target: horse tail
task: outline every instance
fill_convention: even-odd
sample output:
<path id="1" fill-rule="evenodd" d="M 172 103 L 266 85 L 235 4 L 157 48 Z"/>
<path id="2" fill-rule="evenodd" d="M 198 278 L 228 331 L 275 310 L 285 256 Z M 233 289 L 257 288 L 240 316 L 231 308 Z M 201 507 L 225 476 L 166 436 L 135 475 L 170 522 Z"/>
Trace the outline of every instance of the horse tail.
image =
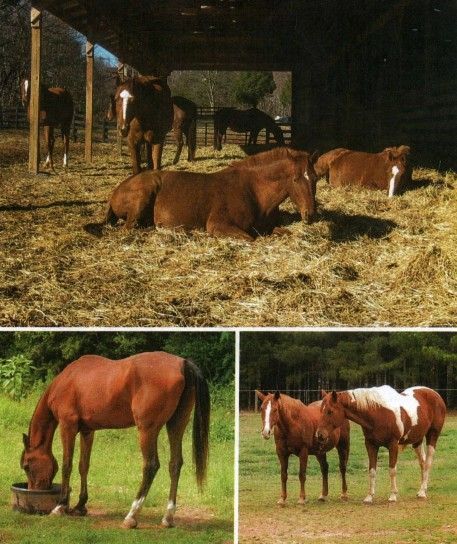
<path id="1" fill-rule="evenodd" d="M 192 119 L 189 125 L 187 133 L 187 137 L 188 155 L 194 161 L 195 156 L 197 141 L 197 119 L 195 115 Z"/>
<path id="2" fill-rule="evenodd" d="M 186 388 L 192 387 L 195 391 L 195 401 L 193 425 L 193 459 L 195 464 L 197 484 L 201 490 L 206 478 L 209 448 L 208 442 L 209 434 L 210 408 L 210 396 L 207 382 L 198 366 L 190 360 L 185 360 L 184 372 Z"/>

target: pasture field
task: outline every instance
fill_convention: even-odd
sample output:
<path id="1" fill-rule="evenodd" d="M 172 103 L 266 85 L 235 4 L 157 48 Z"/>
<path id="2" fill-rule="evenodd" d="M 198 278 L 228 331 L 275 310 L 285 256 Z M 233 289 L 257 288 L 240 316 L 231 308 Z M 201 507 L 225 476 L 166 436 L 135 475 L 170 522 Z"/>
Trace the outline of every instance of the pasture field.
<path id="1" fill-rule="evenodd" d="M 415 168 L 413 189 L 390 200 L 384 192 L 331 190 L 322 179 L 318 184 L 319 219 L 311 225 L 302 225 L 289 202 L 282 207 L 283 223 L 290 226 L 291 235 L 260 238 L 253 243 L 211 238 L 205 233 L 147 229 L 127 231 L 121 228 L 98 228 L 93 225 L 102 221 L 111 190 L 130 173 L 129 156 L 120 157 L 115 144 L 95 143 L 93 165 L 83 163 L 83 143 L 70 144 L 70 169 L 66 174 L 61 167 L 61 142 L 57 140 L 55 154 L 57 174 L 32 176 L 27 173 L 27 132 L 7 130 L 0 132 L 0 250 L 3 260 L 0 272 L 0 325 L 5 326 L 366 326 L 446 326 L 457 324 L 457 174 Z M 220 153 L 208 148 L 197 148 L 197 161 L 190 166 L 182 159 L 177 168 L 211 172 L 245 155 L 240 147 L 227 144 Z M 167 144 L 164 157 L 164 168 L 170 168 L 175 148 Z"/>
<path id="2" fill-rule="evenodd" d="M 169 448 L 165 429 L 160 433 L 159 450 L 161 465 L 138 519 L 138 528 L 133 530 L 122 529 L 121 524 L 130 507 L 141 481 L 142 460 L 137 439 L 136 429 L 96 431 L 88 480 L 89 490 L 88 515 L 84 518 L 65 516 L 34 516 L 11 511 L 10 503 L 10 484 L 24 481 L 25 475 L 19 465 L 22 448 L 22 433 L 27 432 L 29 421 L 39 396 L 33 393 L 26 401 L 16 402 L 0 395 L 0 542 L 28 544 L 79 543 L 165 543 L 169 544 L 190 543 L 210 543 L 227 544 L 233 541 L 233 462 L 234 432 L 233 387 L 225 391 L 224 402 L 213 405 L 210 442 L 210 457 L 207 484 L 202 495 L 197 490 L 191 454 L 191 423 L 187 429 L 184 441 L 184 464 L 178 488 L 178 505 L 175 528 L 165 529 L 160 524 L 168 499 L 169 482 L 168 469 Z M 75 505 L 79 492 L 79 476 L 78 472 L 79 444 L 78 439 L 73 464 L 71 505 Z M 58 428 L 54 443 L 54 453 L 60 465 L 62 460 Z M 60 482 L 60 470 L 55 481 Z"/>
<path id="3" fill-rule="evenodd" d="M 329 483 L 329 497 L 326 503 L 319 502 L 321 479 L 319 466 L 315 457 L 310 457 L 306 485 L 308 503 L 297 505 L 299 492 L 298 458 L 290 457 L 287 506 L 279 507 L 276 502 L 280 494 L 280 473 L 273 438 L 266 442 L 261 436 L 261 415 L 242 411 L 240 418 L 240 458 L 239 471 L 240 495 L 239 506 L 240 518 L 239 527 L 240 543 L 287 544 L 310 542 L 363 544 L 452 543 L 457 542 L 457 473 L 455 469 L 457 445 L 457 413 L 449 413 L 438 444 L 429 484 L 429 497 L 425 502 L 415 498 L 420 482 L 420 471 L 414 451 L 409 447 L 399 455 L 398 466 L 399 498 L 397 504 L 389 504 L 387 500 L 389 491 L 388 454 L 386 449 L 380 449 L 375 502 L 372 506 L 361 503 L 368 489 L 368 460 L 360 427 L 351 422 L 351 450 L 348 467 L 348 487 L 349 499 L 346 503 L 339 499 L 341 489 L 336 450 L 327 455 L 330 464 Z"/>

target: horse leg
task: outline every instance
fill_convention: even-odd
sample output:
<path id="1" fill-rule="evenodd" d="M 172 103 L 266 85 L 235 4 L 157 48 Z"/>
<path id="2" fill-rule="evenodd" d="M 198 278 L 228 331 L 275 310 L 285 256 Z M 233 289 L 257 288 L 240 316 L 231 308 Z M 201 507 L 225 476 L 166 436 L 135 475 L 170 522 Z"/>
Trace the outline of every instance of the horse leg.
<path id="1" fill-rule="evenodd" d="M 131 130 L 128 135 L 128 144 L 131 156 L 133 172 L 134 174 L 138 174 L 141 170 L 141 161 L 140 150 L 141 140 L 134 138 L 133 134 L 131 134 Z"/>
<path id="2" fill-rule="evenodd" d="M 328 477 L 329 467 L 325 453 L 320 455 L 316 455 L 318 462 L 319 462 L 322 476 L 322 492 L 318 499 L 318 500 L 323 502 L 327 499 L 328 493 Z"/>
<path id="3" fill-rule="evenodd" d="M 229 224 L 224 222 L 210 220 L 209 219 L 207 223 L 207 232 L 213 236 L 231 237 L 252 242 L 254 238 L 246 232 L 240 228 L 234 225 Z"/>
<path id="4" fill-rule="evenodd" d="M 279 500 L 278 498 L 277 504 L 280 506 L 285 506 L 286 501 L 287 497 L 287 490 L 288 468 L 289 455 L 287 452 L 283 452 L 279 451 L 277 454 L 279 459 L 281 470 L 281 496 Z"/>
<path id="5" fill-rule="evenodd" d="M 391 502 L 396 502 L 398 493 L 397 482 L 397 470 L 398 448 L 398 441 L 394 440 L 389 446 L 389 471 L 391 486 L 391 492 L 388 501 Z"/>
<path id="6" fill-rule="evenodd" d="M 153 160 L 154 170 L 160 170 L 161 168 L 161 163 L 163 148 L 163 142 L 155 144 L 154 143 L 153 150 Z"/>
<path id="7" fill-rule="evenodd" d="M 177 143 L 177 147 L 175 156 L 173 162 L 173 164 L 177 164 L 179 160 L 181 153 L 183 145 L 183 133 L 181 128 L 175 130 L 175 139 Z M 189 147 L 189 142 L 188 145 Z"/>
<path id="8" fill-rule="evenodd" d="M 303 448 L 299 454 L 299 473 L 300 489 L 300 493 L 298 501 L 298 504 L 305 504 L 306 498 L 305 488 L 306 476 L 308 457 L 308 452 L 307 448 Z"/>
<path id="9" fill-rule="evenodd" d="M 337 445 L 337 449 L 339 458 L 339 468 L 341 476 L 342 482 L 342 487 L 341 500 L 348 500 L 347 490 L 346 473 L 347 465 L 349 454 L 349 435 L 347 440 L 342 438 L 341 437 Z"/>
<path id="10" fill-rule="evenodd" d="M 63 514 L 63 512 L 67 512 L 68 508 L 70 488 L 70 480 L 76 435 L 78 431 L 77 424 L 76 422 L 60 422 L 60 431 L 63 450 L 62 477 L 61 493 L 58 505 L 52 510 L 51 515 Z"/>
<path id="11" fill-rule="evenodd" d="M 369 491 L 363 502 L 367 504 L 371 504 L 373 502 L 373 498 L 375 494 L 375 489 L 376 473 L 378 452 L 379 448 L 371 443 L 367 440 L 365 440 L 365 443 L 369 459 L 369 474 L 370 482 Z"/>
<path id="12" fill-rule="evenodd" d="M 170 488 L 167 509 L 162 521 L 162 525 L 166 527 L 174 527 L 174 516 L 177 505 L 176 501 L 178 484 L 182 465 L 183 465 L 182 446 L 182 441 L 185 430 L 188 425 L 194 402 L 194 396 L 192 391 L 184 391 L 179 404 L 173 416 L 166 424 L 170 447 L 170 460 L 169 464 Z"/>
<path id="13" fill-rule="evenodd" d="M 83 516 L 87 514 L 87 509 L 85 508 L 88 498 L 87 481 L 87 477 L 89 469 L 91 451 L 93 443 L 94 435 L 93 430 L 88 432 L 80 432 L 80 452 L 79 471 L 81 478 L 81 486 L 79 500 L 77 504 L 72 511 L 72 513 Z"/>
<path id="14" fill-rule="evenodd" d="M 142 481 L 138 492 L 129 512 L 125 518 L 122 525 L 125 528 L 133 528 L 137 526 L 136 515 L 140 510 L 148 493 L 154 478 L 160 466 L 157 448 L 157 440 L 160 428 L 139 429 L 140 445 L 143 457 L 143 470 Z"/>
<path id="15" fill-rule="evenodd" d="M 422 440 L 420 443 L 412 445 L 415 451 L 421 471 L 421 487 L 417 495 L 420 498 L 424 498 L 422 493 L 421 495 L 423 496 L 420 496 L 420 491 L 422 490 L 424 479 L 424 473 L 426 457 L 424 444 Z"/>
<path id="16" fill-rule="evenodd" d="M 427 450 L 425 458 L 423 458 L 423 463 L 422 480 L 420 489 L 417 495 L 418 498 L 425 499 L 427 498 L 427 493 L 429 476 L 435 452 L 437 440 L 440 433 L 433 429 L 430 429 L 426 436 Z"/>
<path id="17" fill-rule="evenodd" d="M 70 127 L 68 126 L 69 127 L 62 128 L 62 135 L 64 144 L 64 148 L 63 165 L 66 170 L 68 167 L 69 148 L 70 132 Z"/>
<path id="18" fill-rule="evenodd" d="M 54 128 L 50 126 L 46 125 L 44 128 L 44 134 L 48 152 L 45 162 L 45 168 L 49 167 L 52 170 L 54 170 L 52 155 L 53 155 L 54 141 Z"/>

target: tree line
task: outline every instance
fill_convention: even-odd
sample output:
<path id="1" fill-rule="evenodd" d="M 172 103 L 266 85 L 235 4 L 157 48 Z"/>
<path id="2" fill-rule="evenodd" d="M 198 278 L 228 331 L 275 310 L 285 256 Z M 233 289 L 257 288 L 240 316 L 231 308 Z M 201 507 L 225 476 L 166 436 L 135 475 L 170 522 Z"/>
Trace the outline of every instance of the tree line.
<path id="1" fill-rule="evenodd" d="M 424 385 L 439 390 L 449 407 L 457 408 L 457 334 L 450 332 L 250 332 L 241 334 L 240 373 L 240 390 L 260 389 L 273 391 L 277 389 L 284 391 L 309 390 L 314 393 L 306 398 L 311 401 L 319 398 L 320 389 L 339 390 L 388 384 L 399 390 L 415 385 Z M 246 408 L 251 397 L 246 394 L 241 394 L 241 406 Z"/>
<path id="2" fill-rule="evenodd" d="M 23 398 L 38 384 L 49 381 L 68 364 L 85 354 L 95 354 L 114 359 L 121 359 L 137 353 L 149 351 L 166 351 L 182 357 L 192 359 L 200 368 L 210 383 L 217 387 L 231 384 L 234 379 L 235 365 L 234 332 L 127 332 L 123 331 L 109 332 L 96 331 L 80 332 L 46 331 L 6 331 L 0 333 L 0 389 L 14 398 Z"/>

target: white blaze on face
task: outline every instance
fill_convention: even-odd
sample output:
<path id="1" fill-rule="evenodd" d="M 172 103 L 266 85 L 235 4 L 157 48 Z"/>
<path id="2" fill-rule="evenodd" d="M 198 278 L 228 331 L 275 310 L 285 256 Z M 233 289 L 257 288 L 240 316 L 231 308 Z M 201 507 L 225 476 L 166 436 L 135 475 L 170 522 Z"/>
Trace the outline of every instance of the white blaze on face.
<path id="1" fill-rule="evenodd" d="M 271 402 L 272 401 L 268 401 L 265 411 L 265 415 L 264 426 L 262 433 L 263 437 L 269 437 L 271 431 L 270 426 L 271 403 Z"/>
<path id="2" fill-rule="evenodd" d="M 25 95 L 27 98 L 28 93 L 29 81 L 26 79 L 24 82 L 24 87 Z"/>
<path id="3" fill-rule="evenodd" d="M 392 168 L 392 178 L 390 179 L 389 186 L 389 191 L 388 196 L 391 197 L 395 194 L 395 191 L 397 183 L 397 178 L 400 171 L 398 167 L 394 165 Z"/>
<path id="4" fill-rule="evenodd" d="M 309 175 L 307 171 L 305 171 L 304 174 L 305 179 L 308 181 L 310 181 L 310 179 Z"/>
<path id="5" fill-rule="evenodd" d="M 129 91 L 125 89 L 121 92 L 119 96 L 122 98 L 122 118 L 124 124 L 126 120 L 127 107 L 128 101 L 132 96 L 129 92 Z"/>

